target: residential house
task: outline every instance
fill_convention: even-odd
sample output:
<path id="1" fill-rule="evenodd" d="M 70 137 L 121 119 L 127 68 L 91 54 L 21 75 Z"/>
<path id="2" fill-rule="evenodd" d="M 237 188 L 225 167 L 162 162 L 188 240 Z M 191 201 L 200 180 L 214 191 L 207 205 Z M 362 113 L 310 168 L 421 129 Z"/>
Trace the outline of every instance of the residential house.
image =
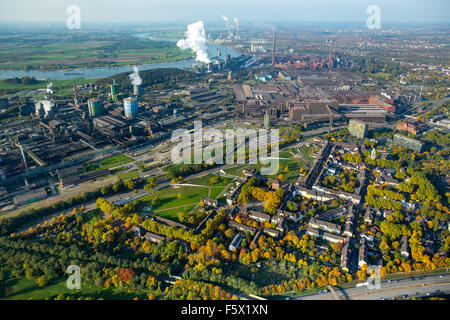
<path id="1" fill-rule="evenodd" d="M 129 230 L 132 232 L 133 232 L 135 238 L 136 236 L 140 238 L 144 236 L 146 231 L 143 227 L 139 226 L 134 226 Z"/>
<path id="2" fill-rule="evenodd" d="M 322 220 L 327 220 L 329 221 L 342 215 L 348 212 L 348 210 L 346 207 L 340 206 L 340 207 L 328 210 L 324 213 L 318 216 L 317 215 L 317 219 Z"/>
<path id="3" fill-rule="evenodd" d="M 372 224 L 374 218 L 372 210 L 369 208 L 367 208 L 364 216 L 364 222 L 369 223 L 367 224 Z"/>
<path id="4" fill-rule="evenodd" d="M 217 208 L 218 206 L 218 201 L 215 199 L 214 199 L 207 197 L 202 197 L 202 200 L 201 200 L 204 204 L 205 207 L 212 207 Z"/>
<path id="5" fill-rule="evenodd" d="M 360 269 L 363 265 L 368 265 L 368 256 L 367 251 L 366 242 L 365 238 L 361 238 L 360 243 L 359 253 L 358 260 L 358 265 Z"/>
<path id="6" fill-rule="evenodd" d="M 346 240 L 343 246 L 342 245 L 341 258 L 341 269 L 346 272 L 349 272 L 351 268 L 351 262 L 350 264 L 352 251 L 351 248 L 350 243 L 350 239 L 346 239 Z"/>
<path id="7" fill-rule="evenodd" d="M 408 237 L 405 235 L 404 235 L 401 240 L 401 256 L 408 258 L 409 256 L 409 248 Z"/>
<path id="8" fill-rule="evenodd" d="M 278 238 L 282 233 L 279 231 L 275 229 L 265 228 L 264 227 L 263 233 L 270 236 L 274 238 Z"/>
<path id="9" fill-rule="evenodd" d="M 308 223 L 309 226 L 313 228 L 320 229 L 331 233 L 340 234 L 341 232 L 341 226 L 325 221 L 320 220 L 315 218 L 311 218 Z"/>
<path id="10" fill-rule="evenodd" d="M 229 221 L 229 226 L 235 229 L 239 230 L 243 232 L 247 232 L 252 233 L 256 232 L 256 228 L 252 227 L 242 224 L 239 223 L 235 221 Z"/>
<path id="11" fill-rule="evenodd" d="M 166 240 L 166 237 L 164 236 L 155 234 L 151 232 L 147 232 L 145 235 L 145 239 L 152 242 L 157 243 L 159 243 Z"/>
<path id="12" fill-rule="evenodd" d="M 259 222 L 271 221 L 270 220 L 270 215 L 260 212 L 253 210 L 248 210 L 248 217 Z"/>
<path id="13" fill-rule="evenodd" d="M 349 214 L 347 215 L 345 224 L 344 229 L 344 235 L 348 237 L 352 237 L 354 228 L 353 225 L 354 216 L 353 207 L 351 207 L 350 211 L 349 209 Z"/>
<path id="14" fill-rule="evenodd" d="M 230 244 L 229 246 L 229 250 L 232 251 L 236 251 L 239 246 L 240 245 L 242 241 L 242 237 L 241 234 L 238 233 L 234 238 Z"/>

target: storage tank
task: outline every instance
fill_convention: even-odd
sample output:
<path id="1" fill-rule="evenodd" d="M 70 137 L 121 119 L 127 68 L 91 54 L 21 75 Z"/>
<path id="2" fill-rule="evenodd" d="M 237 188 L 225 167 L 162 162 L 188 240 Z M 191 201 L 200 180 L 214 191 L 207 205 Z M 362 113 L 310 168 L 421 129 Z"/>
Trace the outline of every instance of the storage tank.
<path id="1" fill-rule="evenodd" d="M 101 115 L 103 110 L 102 105 L 102 101 L 98 99 L 90 99 L 88 102 L 88 104 L 89 116 L 94 117 Z"/>
<path id="2" fill-rule="evenodd" d="M 118 101 L 117 90 L 117 86 L 114 82 L 114 84 L 111 84 L 111 99 L 114 101 Z"/>
<path id="3" fill-rule="evenodd" d="M 136 97 L 128 97 L 130 98 L 125 98 L 123 101 L 124 105 L 124 109 L 125 117 L 129 119 L 133 119 L 137 117 L 138 115 L 138 101 Z"/>

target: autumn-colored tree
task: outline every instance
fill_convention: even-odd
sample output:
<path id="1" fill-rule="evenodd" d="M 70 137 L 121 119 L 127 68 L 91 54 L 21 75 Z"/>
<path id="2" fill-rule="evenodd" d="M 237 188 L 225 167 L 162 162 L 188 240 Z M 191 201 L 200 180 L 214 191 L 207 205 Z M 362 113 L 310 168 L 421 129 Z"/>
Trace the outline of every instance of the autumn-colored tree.
<path id="1" fill-rule="evenodd" d="M 118 276 L 120 280 L 121 281 L 127 284 L 130 284 L 132 280 L 135 276 L 136 275 L 135 271 L 131 268 L 121 268 L 119 271 Z"/>
<path id="2" fill-rule="evenodd" d="M 48 279 L 45 275 L 43 275 L 41 276 L 36 279 L 36 283 L 38 287 L 44 287 L 48 284 L 49 280 Z"/>
<path id="3" fill-rule="evenodd" d="M 156 283 L 156 278 L 152 276 L 148 276 L 146 283 L 146 287 L 149 288 L 154 287 Z"/>

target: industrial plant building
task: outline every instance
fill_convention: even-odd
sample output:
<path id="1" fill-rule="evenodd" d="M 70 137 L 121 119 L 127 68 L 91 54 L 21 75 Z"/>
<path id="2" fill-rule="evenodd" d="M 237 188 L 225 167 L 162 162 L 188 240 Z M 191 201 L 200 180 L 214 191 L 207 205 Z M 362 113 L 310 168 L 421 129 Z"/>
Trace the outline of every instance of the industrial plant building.
<path id="1" fill-rule="evenodd" d="M 278 85 L 267 84 L 261 86 L 239 85 L 233 86 L 233 90 L 237 103 L 235 107 L 235 112 L 237 117 L 254 121 L 258 121 L 262 123 L 267 113 L 271 122 L 283 121 L 300 123 L 306 126 L 312 123 L 321 122 L 328 122 L 332 125 L 339 122 L 345 123 L 352 119 L 359 120 L 370 123 L 382 122 L 386 121 L 388 113 L 380 104 L 373 104 L 369 103 L 369 97 L 360 91 L 356 91 L 352 93 L 342 93 L 341 91 L 309 90 L 286 84 Z"/>

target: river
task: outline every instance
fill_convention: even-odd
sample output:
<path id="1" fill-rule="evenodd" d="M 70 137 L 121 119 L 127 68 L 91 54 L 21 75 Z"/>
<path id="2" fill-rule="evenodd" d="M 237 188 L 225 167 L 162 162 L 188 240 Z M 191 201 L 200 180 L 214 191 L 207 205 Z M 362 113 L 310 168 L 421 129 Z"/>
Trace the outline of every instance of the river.
<path id="1" fill-rule="evenodd" d="M 121 66 L 119 67 L 92 68 L 72 69 L 69 71 L 63 69 L 57 70 L 10 70 L 0 69 L 0 79 L 7 79 L 15 77 L 20 78 L 27 76 L 42 80 L 64 80 L 78 78 L 92 79 L 97 78 L 103 78 L 112 76 L 116 74 L 132 71 L 132 66 Z M 162 68 L 178 68 L 180 69 L 192 67 L 201 63 L 193 59 L 184 60 L 164 63 L 145 64 L 137 65 L 140 71 Z M 232 58 L 240 56 L 238 52 L 225 46 L 207 43 L 208 55 L 212 61 L 217 57 L 217 48 L 220 48 L 222 57 L 223 60 L 229 53 Z M 173 42 L 178 41 L 174 39 L 150 37 L 148 34 L 138 34 L 134 37 L 147 38 L 154 40 Z"/>

